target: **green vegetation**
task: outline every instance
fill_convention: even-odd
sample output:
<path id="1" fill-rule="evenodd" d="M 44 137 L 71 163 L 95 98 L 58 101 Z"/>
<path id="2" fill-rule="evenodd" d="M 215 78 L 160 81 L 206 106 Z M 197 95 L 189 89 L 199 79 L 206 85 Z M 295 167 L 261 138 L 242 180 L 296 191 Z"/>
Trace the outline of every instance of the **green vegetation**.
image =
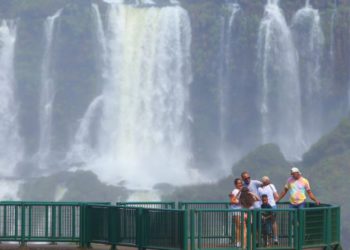
<path id="1" fill-rule="evenodd" d="M 289 168 L 290 164 L 286 161 L 278 146 L 274 144 L 266 144 L 259 147 L 244 157 L 237 163 L 234 165 L 233 170 L 234 176 L 239 177 L 241 172 L 248 170 L 251 174 L 252 179 L 261 179 L 262 176 L 269 176 L 271 180 L 276 186 L 277 190 L 282 188 L 287 177 L 289 172 Z"/>
<path id="2" fill-rule="evenodd" d="M 306 165 L 314 165 L 325 159 L 339 155 L 344 153 L 350 149 L 350 122 L 349 118 L 344 118 L 340 123 L 333 131 L 326 135 L 321 138 L 317 143 L 313 145 L 309 151 L 304 154 L 303 159 L 303 163 Z"/>

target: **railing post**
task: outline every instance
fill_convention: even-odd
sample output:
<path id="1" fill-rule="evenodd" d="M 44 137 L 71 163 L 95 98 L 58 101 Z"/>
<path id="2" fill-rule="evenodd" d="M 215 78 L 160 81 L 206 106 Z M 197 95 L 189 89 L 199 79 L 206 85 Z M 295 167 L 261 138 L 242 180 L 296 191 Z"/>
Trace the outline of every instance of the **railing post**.
<path id="1" fill-rule="evenodd" d="M 186 210 L 180 213 L 184 214 L 183 215 L 183 250 L 188 250 L 188 211 Z"/>
<path id="2" fill-rule="evenodd" d="M 4 211 L 3 215 L 4 219 L 3 217 L 4 224 L 3 226 L 4 236 L 7 236 L 7 205 L 4 205 Z"/>
<path id="3" fill-rule="evenodd" d="M 241 232 L 240 239 L 241 244 L 242 248 L 242 250 L 245 246 L 246 236 L 246 231 L 245 233 L 246 228 L 245 224 L 246 225 L 244 216 L 245 214 L 244 210 L 241 210 L 240 213 L 240 222 L 239 224 Z"/>
<path id="4" fill-rule="evenodd" d="M 293 219 L 294 216 L 295 218 L 294 211 L 289 210 L 287 211 L 288 217 L 288 245 L 289 247 L 293 247 L 293 234 L 294 236 L 294 245 L 296 241 L 295 237 L 295 231 L 293 231 L 293 229 L 295 226 L 295 221 Z"/>
<path id="5" fill-rule="evenodd" d="M 337 220 L 336 226 L 337 230 L 337 235 L 336 233 L 337 240 L 339 243 L 340 245 L 341 239 L 340 233 L 341 229 L 341 221 L 340 217 L 341 213 L 341 207 L 338 207 L 337 210 L 336 220 Z"/>
<path id="6" fill-rule="evenodd" d="M 90 230 L 92 225 L 91 224 L 91 220 L 90 211 L 88 206 L 89 206 L 88 204 L 84 204 L 83 208 L 84 212 L 85 230 L 85 237 L 84 235 L 85 243 L 85 247 L 87 248 L 91 248 L 91 230 Z"/>
<path id="7" fill-rule="evenodd" d="M 251 248 L 254 250 L 256 249 L 256 240 L 258 236 L 257 233 L 257 222 L 258 218 L 257 213 L 259 212 L 255 209 L 251 211 L 252 217 L 252 223 L 253 221 L 252 226 L 253 228 L 250 230 L 252 234 L 252 244 Z M 260 235 L 259 236 L 260 238 Z"/>
<path id="8" fill-rule="evenodd" d="M 18 206 L 19 205 L 15 204 L 15 237 L 17 241 L 18 239 Z"/>
<path id="9" fill-rule="evenodd" d="M 113 250 L 116 249 L 116 244 L 118 240 L 118 230 L 117 226 L 119 225 L 118 220 L 118 208 L 112 206 L 108 208 L 109 214 L 109 223 L 108 221 L 109 227 L 109 241 L 111 245 L 111 249 Z"/>
<path id="10" fill-rule="evenodd" d="M 25 204 L 23 203 L 21 203 L 21 246 L 25 246 L 25 225 L 26 227 L 25 218 L 26 220 L 25 215 Z"/>
<path id="11" fill-rule="evenodd" d="M 72 240 L 76 239 L 75 238 L 76 226 L 76 207 L 74 206 L 72 206 L 72 228 L 71 226 L 72 234 Z"/>
<path id="12" fill-rule="evenodd" d="M 49 228 L 48 230 L 49 226 L 48 224 L 49 222 L 49 217 L 48 206 L 45 206 L 45 237 L 48 238 L 49 238 Z"/>
<path id="13" fill-rule="evenodd" d="M 195 250 L 195 210 L 191 210 L 190 213 L 190 240 L 191 250 Z"/>
<path id="14" fill-rule="evenodd" d="M 305 218 L 304 213 L 305 213 L 303 209 L 297 209 L 297 210 L 295 214 L 296 222 L 295 220 L 297 230 L 296 231 L 296 236 L 298 237 L 297 242 L 297 250 L 302 250 L 303 245 L 304 241 L 305 225 Z"/>
<path id="15" fill-rule="evenodd" d="M 136 221 L 136 244 L 139 250 L 143 250 L 144 248 L 144 236 L 143 221 L 143 217 L 144 209 L 142 208 L 137 208 Z"/>
<path id="16" fill-rule="evenodd" d="M 247 249 L 249 250 L 253 248 L 251 248 L 252 238 L 251 226 L 252 216 L 252 212 L 253 211 L 249 210 L 247 212 L 248 217 L 247 215 L 247 241 L 246 245 L 247 243 Z"/>
<path id="17" fill-rule="evenodd" d="M 88 217 L 87 213 L 86 204 L 81 203 L 80 206 L 80 247 L 85 248 L 83 247 L 88 247 L 90 246 L 89 242 L 88 233 L 89 224 L 88 221 Z"/>
<path id="18" fill-rule="evenodd" d="M 83 211 L 82 206 L 84 205 L 80 204 L 79 205 L 79 247 L 82 248 L 84 247 L 84 234 L 85 232 L 83 222 Z"/>
<path id="19" fill-rule="evenodd" d="M 197 232 L 198 240 L 197 245 L 198 249 L 201 249 L 202 247 L 202 214 L 204 214 L 200 211 L 197 211 L 198 216 L 197 217 L 198 225 Z"/>
<path id="20" fill-rule="evenodd" d="M 28 225 L 28 241 L 31 241 L 32 225 L 32 205 L 29 205 L 28 218 L 29 218 Z"/>
<path id="21" fill-rule="evenodd" d="M 326 216 L 325 215 L 326 222 L 325 220 L 326 234 L 326 246 L 327 244 L 326 250 L 330 250 L 331 248 L 331 243 L 332 227 L 331 220 L 332 222 L 331 210 L 333 208 L 325 208 Z"/>

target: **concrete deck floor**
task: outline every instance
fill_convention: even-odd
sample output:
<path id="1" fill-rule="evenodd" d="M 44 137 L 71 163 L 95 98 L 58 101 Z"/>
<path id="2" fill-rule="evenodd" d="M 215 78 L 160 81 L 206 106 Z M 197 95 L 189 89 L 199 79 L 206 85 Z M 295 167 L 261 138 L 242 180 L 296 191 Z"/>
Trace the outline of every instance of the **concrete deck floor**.
<path id="1" fill-rule="evenodd" d="M 62 244 L 54 245 L 34 244 L 29 244 L 25 247 L 21 247 L 17 244 L 0 244 L 0 250 L 11 250 L 15 249 L 32 250 L 77 250 L 81 249 L 76 245 L 72 245 Z M 98 244 L 92 244 L 92 248 L 89 249 L 94 250 L 106 250 L 110 249 L 110 246 L 106 245 Z M 118 250 L 137 250 L 137 248 L 125 247 L 118 247 Z M 307 249 L 310 250 L 323 250 L 320 248 L 316 248 L 314 249 Z"/>
<path id="2" fill-rule="evenodd" d="M 0 250 L 12 250 L 16 249 L 31 250 L 47 250 L 45 249 L 52 250 L 76 250 L 83 249 L 78 247 L 80 246 L 73 244 L 57 244 L 53 245 L 47 244 L 27 244 L 26 246 L 22 247 L 18 244 L 9 244 L 3 243 L 5 244 L 0 244 Z M 96 244 L 92 244 L 91 248 L 89 249 L 100 250 L 106 250 L 110 249 L 110 246 L 108 245 Z M 120 247 L 117 249 L 124 250 L 138 250 L 135 248 Z"/>

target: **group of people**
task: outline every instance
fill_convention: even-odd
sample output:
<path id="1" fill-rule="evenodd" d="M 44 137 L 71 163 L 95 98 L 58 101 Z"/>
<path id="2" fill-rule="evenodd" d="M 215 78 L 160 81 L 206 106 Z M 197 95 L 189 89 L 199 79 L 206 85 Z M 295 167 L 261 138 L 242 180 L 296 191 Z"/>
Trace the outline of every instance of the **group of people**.
<path id="1" fill-rule="evenodd" d="M 290 201 L 289 207 L 295 209 L 304 208 L 306 205 L 306 198 L 307 194 L 318 206 L 320 202 L 312 192 L 310 186 L 309 181 L 303 177 L 301 172 L 297 167 L 292 167 L 290 171 L 291 176 L 288 179 L 282 192 L 279 195 L 276 188 L 271 182 L 268 176 L 261 177 L 261 181 L 251 179 L 249 172 L 245 171 L 241 173 L 241 178 L 235 178 L 234 183 L 235 188 L 229 195 L 230 197 L 231 209 L 277 209 L 277 202 L 283 199 L 289 191 L 290 196 L 289 203 Z M 273 240 L 273 244 L 278 244 L 278 230 L 276 220 L 276 213 L 269 213 L 265 211 L 262 214 L 262 220 L 265 226 L 272 225 Z M 235 215 L 235 220 L 237 235 L 238 237 L 240 234 L 240 217 Z"/>

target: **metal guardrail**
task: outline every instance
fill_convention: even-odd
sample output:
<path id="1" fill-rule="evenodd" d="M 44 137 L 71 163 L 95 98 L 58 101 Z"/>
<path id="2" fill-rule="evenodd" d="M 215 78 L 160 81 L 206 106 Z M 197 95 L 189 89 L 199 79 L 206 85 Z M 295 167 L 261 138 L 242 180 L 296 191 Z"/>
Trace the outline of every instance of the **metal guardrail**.
<path id="1" fill-rule="evenodd" d="M 178 208 L 181 209 L 189 210 L 194 209 L 229 209 L 231 204 L 229 202 L 221 201 L 187 201 L 183 202 L 178 202 Z"/>
<path id="2" fill-rule="evenodd" d="M 109 206 L 87 205 L 87 233 L 84 246 L 88 246 L 92 243 L 98 243 L 111 244 L 113 249 L 117 245 L 135 247 L 142 249 L 179 249 L 187 250 L 187 211 L 183 210 L 167 209 L 147 209 L 138 207 L 120 206 Z"/>
<path id="3" fill-rule="evenodd" d="M 0 204 L 0 241 L 19 241 L 23 246 L 27 242 L 72 242 L 81 243 L 81 235 L 84 230 L 83 209 L 85 203 L 75 202 L 24 202 L 2 201 Z M 109 204 L 107 203 L 99 203 L 102 204 Z"/>
<path id="4" fill-rule="evenodd" d="M 0 237 L 1 241 L 19 241 L 23 244 L 29 241 L 34 241 L 57 242 L 61 241 L 70 242 L 79 242 L 80 238 L 80 215 L 81 211 L 79 203 L 52 203 L 18 202 L 0 202 Z"/>
<path id="5" fill-rule="evenodd" d="M 287 204 L 280 204 L 278 208 L 273 210 L 269 209 L 242 210 L 218 209 L 195 209 L 191 210 L 190 225 L 190 238 L 191 250 L 257 250 L 280 249 L 298 250 L 310 248 L 335 249 L 340 245 L 340 208 L 337 206 L 324 205 L 314 207 L 309 203 L 307 208 L 299 209 L 292 209 L 287 207 Z M 272 218 L 268 221 L 263 219 L 263 213 L 270 213 Z M 277 246 L 274 244 L 275 235 L 278 240 Z M 273 228 L 273 224 L 275 224 L 275 234 Z"/>
<path id="6" fill-rule="evenodd" d="M 326 247 L 340 243 L 340 207 L 334 206 L 323 206 L 311 208 L 300 209 L 299 214 L 300 229 L 300 246 L 310 248 L 315 247 Z"/>
<path id="7" fill-rule="evenodd" d="M 117 202 L 116 205 L 119 206 L 138 207 L 147 208 L 151 208 L 168 209 L 176 209 L 176 202 Z"/>
<path id="8" fill-rule="evenodd" d="M 207 220 L 210 216 L 217 217 L 216 223 L 220 225 L 220 229 L 216 228 L 216 233 L 219 233 L 221 229 L 221 234 L 215 235 L 212 240 L 208 235 L 204 241 L 199 241 L 199 243 L 204 243 L 205 248 L 216 248 L 220 249 L 224 248 L 245 249 L 269 249 L 265 247 L 275 247 L 273 244 L 271 235 L 269 235 L 268 239 L 264 240 L 264 226 L 256 219 L 249 225 L 242 220 L 244 213 L 246 217 L 251 212 L 242 212 L 245 210 L 229 210 L 231 205 L 229 202 L 221 201 L 187 201 L 178 203 L 179 208 L 197 211 L 201 209 L 203 213 L 206 211 L 212 211 L 209 213 L 203 214 L 199 222 Z M 294 211 L 289 209 L 289 203 L 280 203 L 278 208 L 286 210 L 282 210 L 276 211 L 276 223 L 281 227 L 277 227 L 278 235 L 280 235 L 279 243 L 279 247 L 283 247 L 290 250 L 293 245 L 290 239 L 295 237 L 296 233 L 291 231 L 291 226 L 294 221 L 291 214 L 288 220 L 286 218 L 289 210 L 293 215 Z M 240 231 L 245 227 L 246 232 L 248 227 L 250 227 L 248 233 L 257 235 L 254 241 L 244 243 L 243 236 Z M 191 245 L 193 250 L 201 248 L 196 248 L 196 244 L 198 244 L 198 240 L 191 238 Z M 253 218 L 261 217 L 261 213 L 259 214 L 251 214 L 251 221 Z M 193 229 L 195 235 L 197 235 L 198 225 L 193 228 L 193 226 L 189 224 Z M 221 210 L 218 215 L 213 212 L 218 210 Z M 193 222 L 193 218 L 191 218 L 192 224 L 197 222 Z M 217 247 L 213 247 L 217 241 Z M 293 243 L 296 241 L 293 238 Z"/>
<path id="9" fill-rule="evenodd" d="M 18 241 L 23 245 L 27 242 L 37 241 L 48 242 L 73 242 L 87 248 L 91 243 L 99 243 L 111 245 L 113 249 L 117 246 L 129 246 L 141 249 L 178 250 L 210 250 L 264 250 L 273 249 L 300 250 L 306 248 L 323 248 L 328 250 L 333 249 L 340 245 L 340 207 L 323 204 L 319 206 L 314 206 L 310 202 L 305 209 L 290 209 L 287 203 L 278 204 L 278 209 L 270 210 L 238 210 L 226 209 L 230 206 L 228 202 L 180 202 L 177 206 L 182 209 L 173 209 L 175 202 L 147 202 L 121 203 L 117 206 L 106 203 L 53 202 L 0 202 L 0 241 Z M 262 219 L 263 215 L 272 212 L 274 220 L 268 223 Z M 273 239 L 276 235 L 278 239 L 278 245 L 273 245 Z M 274 222 L 276 231 L 272 230 Z"/>

